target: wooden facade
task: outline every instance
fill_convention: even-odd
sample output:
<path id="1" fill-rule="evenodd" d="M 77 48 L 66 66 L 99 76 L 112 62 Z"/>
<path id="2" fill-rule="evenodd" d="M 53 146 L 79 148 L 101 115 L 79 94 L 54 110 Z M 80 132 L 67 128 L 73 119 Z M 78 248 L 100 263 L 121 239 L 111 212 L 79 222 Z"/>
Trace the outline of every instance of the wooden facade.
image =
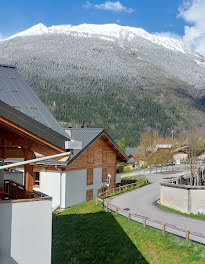
<path id="1" fill-rule="evenodd" d="M 110 174 L 111 176 L 111 181 L 110 188 L 113 188 L 115 185 L 115 178 L 117 159 L 117 154 L 114 148 L 108 142 L 105 138 L 106 137 L 102 136 L 99 138 L 93 143 L 75 160 L 66 168 L 67 171 L 85 169 L 87 169 L 87 185 L 91 185 L 91 180 L 93 173 L 93 169 L 96 168 L 102 168 L 102 181 L 107 179 L 107 175 Z"/>

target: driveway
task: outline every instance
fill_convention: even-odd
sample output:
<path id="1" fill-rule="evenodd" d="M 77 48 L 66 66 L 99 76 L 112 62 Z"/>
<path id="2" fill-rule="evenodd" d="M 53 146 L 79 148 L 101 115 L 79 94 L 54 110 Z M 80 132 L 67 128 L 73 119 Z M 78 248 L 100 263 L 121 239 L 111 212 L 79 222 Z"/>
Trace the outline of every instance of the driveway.
<path id="1" fill-rule="evenodd" d="M 171 213 L 163 210 L 156 206 L 156 202 L 160 197 L 160 181 L 165 180 L 170 177 L 177 176 L 183 173 L 177 172 L 174 175 L 174 171 L 169 173 L 165 173 L 151 174 L 145 176 L 152 184 L 146 186 L 126 193 L 122 195 L 117 196 L 111 199 L 112 204 L 127 211 L 130 211 L 140 215 L 148 217 L 173 225 L 181 227 L 184 229 L 205 234 L 205 221 L 203 221 Z M 167 228 L 167 231 L 174 234 L 184 237 L 186 236 L 185 232 L 177 231 L 175 232 L 172 228 Z M 199 238 L 190 234 L 190 239 L 194 240 L 201 243 L 205 243 L 205 238 Z M 149 222 L 149 225 L 159 229 L 163 229 L 162 228 L 161 224 L 157 224 Z"/>

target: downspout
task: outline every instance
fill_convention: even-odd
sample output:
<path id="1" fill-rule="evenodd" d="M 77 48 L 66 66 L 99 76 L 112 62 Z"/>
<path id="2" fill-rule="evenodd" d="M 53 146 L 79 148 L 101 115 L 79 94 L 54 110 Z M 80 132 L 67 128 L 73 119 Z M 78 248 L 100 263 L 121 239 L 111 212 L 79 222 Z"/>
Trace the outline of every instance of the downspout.
<path id="1" fill-rule="evenodd" d="M 57 167 L 57 165 L 55 165 L 56 171 L 57 169 L 60 173 L 60 209 L 62 209 L 62 178 L 63 170 Z"/>

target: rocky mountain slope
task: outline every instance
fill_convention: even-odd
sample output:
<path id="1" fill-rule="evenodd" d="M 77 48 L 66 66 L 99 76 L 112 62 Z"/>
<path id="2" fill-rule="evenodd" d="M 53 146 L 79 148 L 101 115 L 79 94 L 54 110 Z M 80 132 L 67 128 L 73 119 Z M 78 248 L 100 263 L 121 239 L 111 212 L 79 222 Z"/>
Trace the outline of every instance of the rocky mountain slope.
<path id="1" fill-rule="evenodd" d="M 205 79 L 205 58 L 191 50 L 178 40 L 152 35 L 142 29 L 113 25 L 83 25 L 75 26 L 67 25 L 47 27 L 39 24 L 29 29 L 12 36 L 8 39 L 0 42 L 0 63 L 12 64 L 16 65 L 29 83 L 58 119 L 60 121 L 74 124 L 83 124 L 89 126 L 102 126 L 107 128 L 116 139 L 125 136 L 129 145 L 134 145 L 139 139 L 140 133 L 145 130 L 156 130 L 162 135 L 168 135 L 173 127 L 177 133 L 192 126 L 204 126 L 205 122 L 204 111 Z"/>

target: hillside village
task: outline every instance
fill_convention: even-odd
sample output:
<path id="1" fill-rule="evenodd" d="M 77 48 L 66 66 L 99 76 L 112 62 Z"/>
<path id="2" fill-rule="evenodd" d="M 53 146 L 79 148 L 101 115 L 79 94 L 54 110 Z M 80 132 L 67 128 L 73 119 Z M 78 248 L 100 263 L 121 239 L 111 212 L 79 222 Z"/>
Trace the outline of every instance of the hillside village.
<path id="1" fill-rule="evenodd" d="M 79 1 L 69 3 L 63 0 L 60 7 L 45 0 L 45 4 L 36 0 L 34 7 L 34 1 L 2 6 L 0 13 L 3 22 L 8 15 L 8 21 L 0 25 L 0 264 L 174 264 L 205 264 L 205 92 L 205 55 L 203 30 L 205 6 L 201 0 L 185 1 L 179 6 L 175 3 L 152 3 L 148 0 L 149 5 L 132 1 L 88 1 L 79 6 Z M 180 25 L 169 15 L 175 10 L 177 19 L 184 23 L 184 36 L 180 35 Z M 142 16 L 152 29 L 147 31 L 134 25 L 139 25 L 135 18 L 142 22 Z M 68 24 L 50 25 L 62 20 Z M 179 30 L 175 33 L 170 31 L 172 27 Z M 147 12 L 140 12 L 143 5 Z M 199 24 L 197 16 L 202 13 Z M 68 16 L 73 25 L 68 23 Z M 44 22 L 35 24 L 40 19 Z"/>
<path id="2" fill-rule="evenodd" d="M 176 196 L 173 201 L 176 185 L 178 189 L 182 184 L 187 188 L 204 188 L 205 178 L 205 168 L 203 164 L 204 158 L 205 144 L 204 135 L 194 131 L 186 135 L 186 140 L 180 144 L 175 138 L 161 138 L 151 133 L 143 133 L 138 148 L 133 148 L 126 153 L 126 144 L 124 138 L 117 144 L 103 128 L 62 128 L 28 85 L 24 81 L 14 66 L 1 65 L 0 70 L 3 81 L 0 85 L 2 93 L 1 100 L 1 153 L 0 182 L 1 238 L 1 263 L 31 263 L 31 257 L 35 260 L 35 252 L 31 245 L 37 241 L 42 241 L 36 247 L 41 257 L 42 263 L 51 263 L 51 252 L 56 252 L 55 246 L 51 247 L 52 239 L 51 235 L 52 213 L 55 220 L 53 224 L 54 234 L 58 217 L 66 213 L 66 209 L 87 201 L 96 200 L 96 207 L 101 200 L 104 212 L 113 211 L 117 214 L 125 215 L 113 204 L 118 196 L 109 202 L 109 197 L 140 188 L 144 188 L 149 182 L 146 176 L 148 171 L 150 176 L 156 168 L 161 174 L 163 170 L 174 173 L 178 172 L 177 177 L 173 176 L 168 181 L 161 183 L 161 206 L 167 206 L 183 213 L 205 213 L 203 198 L 198 205 L 196 198 L 192 202 L 193 209 L 186 209 L 181 196 L 176 204 Z M 186 234 L 186 239 L 201 242 L 202 233 L 198 233 L 196 238 L 190 237 L 193 231 L 189 230 L 190 238 Z M 128 222 L 130 222 L 132 213 L 128 211 Z M 27 244 L 28 238 L 33 240 Z M 167 192 L 166 188 L 174 189 Z M 8 233 L 11 234 L 8 240 Z M 40 223 L 37 219 L 41 219 Z"/>

